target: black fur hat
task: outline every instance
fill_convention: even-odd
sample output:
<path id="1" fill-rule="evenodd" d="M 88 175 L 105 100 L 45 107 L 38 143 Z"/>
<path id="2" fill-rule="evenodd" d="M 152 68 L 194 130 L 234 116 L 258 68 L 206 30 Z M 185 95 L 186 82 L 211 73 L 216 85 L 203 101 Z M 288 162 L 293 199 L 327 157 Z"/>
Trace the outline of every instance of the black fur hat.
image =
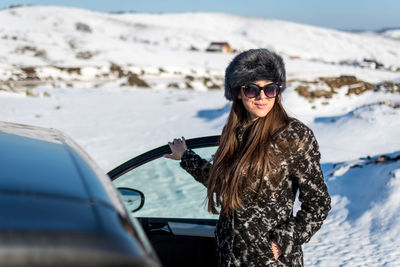
<path id="1" fill-rule="evenodd" d="M 240 87 L 248 83 L 260 80 L 268 80 L 279 83 L 282 85 L 283 90 L 286 84 L 286 74 L 283 59 L 277 54 L 266 49 L 252 49 L 243 52 L 236 56 L 231 62 L 226 69 L 225 78 L 225 96 L 228 100 L 232 100 L 236 99 L 239 92 Z"/>

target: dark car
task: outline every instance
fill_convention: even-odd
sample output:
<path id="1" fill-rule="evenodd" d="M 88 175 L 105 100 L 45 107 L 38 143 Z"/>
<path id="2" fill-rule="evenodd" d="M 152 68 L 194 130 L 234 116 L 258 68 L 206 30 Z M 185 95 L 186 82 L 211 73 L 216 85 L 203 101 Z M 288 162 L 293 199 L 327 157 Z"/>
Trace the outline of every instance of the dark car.
<path id="1" fill-rule="evenodd" d="M 206 188 L 195 180 L 179 166 L 179 162 L 161 157 L 165 154 L 171 152 L 167 144 L 133 158 L 108 173 L 116 187 L 123 188 L 134 188 L 144 193 L 145 199 L 145 205 L 138 210 L 136 205 L 130 209 L 141 224 L 164 266 L 217 266 L 214 233 L 217 217 L 208 213 L 205 206 Z M 188 146 L 204 158 L 211 159 L 217 148 L 220 136 L 211 136 L 186 140 Z"/>
<path id="2" fill-rule="evenodd" d="M 153 249 L 137 220 L 131 217 L 124 206 L 119 193 L 112 184 L 108 176 L 100 171 L 96 165 L 72 140 L 56 130 L 3 122 L 0 123 L 0 266 L 157 266 L 161 266 Z M 124 197 L 131 203 L 136 203 L 138 209 L 143 203 L 140 192 L 124 188 Z"/>

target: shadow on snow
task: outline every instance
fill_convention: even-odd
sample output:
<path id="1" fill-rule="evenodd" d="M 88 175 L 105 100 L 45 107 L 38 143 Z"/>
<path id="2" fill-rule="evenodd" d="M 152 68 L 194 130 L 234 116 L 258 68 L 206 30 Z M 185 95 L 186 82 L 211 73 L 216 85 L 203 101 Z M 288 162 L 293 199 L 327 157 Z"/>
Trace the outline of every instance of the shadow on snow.
<path id="1" fill-rule="evenodd" d="M 364 158 L 350 162 L 336 163 L 337 164 L 330 163 L 322 164 L 321 167 L 327 182 L 328 190 L 331 196 L 335 195 L 339 195 L 347 198 L 349 202 L 346 207 L 348 211 L 347 221 L 354 222 L 359 219 L 364 213 L 372 208 L 376 204 L 382 203 L 387 200 L 392 190 L 388 185 L 389 181 L 395 177 L 394 172 L 400 168 L 400 151 L 389 154 Z"/>
<path id="2" fill-rule="evenodd" d="M 199 110 L 196 116 L 196 117 L 204 119 L 207 121 L 211 121 L 215 119 L 223 116 L 224 114 L 229 113 L 231 106 L 230 102 L 229 104 L 227 104 L 223 107 L 219 109 L 211 109 Z"/>

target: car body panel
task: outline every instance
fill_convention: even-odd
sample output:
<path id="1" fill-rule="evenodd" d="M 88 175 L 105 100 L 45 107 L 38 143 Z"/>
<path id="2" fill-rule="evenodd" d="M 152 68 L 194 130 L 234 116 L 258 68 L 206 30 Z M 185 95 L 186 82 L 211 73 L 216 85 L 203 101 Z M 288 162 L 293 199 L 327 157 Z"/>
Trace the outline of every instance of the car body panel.
<path id="1" fill-rule="evenodd" d="M 0 146 L 5 153 L 0 153 L 0 168 L 2 171 L 0 174 L 0 190 L 6 190 L 24 193 L 47 194 L 56 195 L 60 197 L 65 197 L 80 198 L 88 200 L 95 200 L 114 205 L 121 213 L 125 212 L 122 204 L 118 197 L 118 192 L 114 191 L 109 179 L 80 147 L 71 139 L 57 130 L 10 123 L 0 122 Z M 62 182 L 67 180 L 68 183 Z"/>
<path id="2" fill-rule="evenodd" d="M 79 172 L 66 149 L 61 141 L 55 142 L 51 142 L 29 138 L 24 136 L 0 133 L 0 148 L 8 153 L 0 153 L 0 166 L 2 179 L 0 179 L 0 190 L 7 190 L 24 193 L 55 194 L 61 196 L 77 198 L 84 198 L 87 194 L 86 189 Z M 68 185 L 62 182 L 68 179 Z"/>
<path id="3" fill-rule="evenodd" d="M 109 178 L 77 144 L 58 130 L 4 122 L 0 122 L 0 206 L 0 266 L 160 266 L 158 259 L 135 218 L 131 218 Z"/>
<path id="4" fill-rule="evenodd" d="M 85 200 L 70 198 L 62 198 L 38 194 L 24 194 L 6 193 L 2 192 L 0 195 L 0 210 L 2 211 L 0 223 L 0 229 L 15 230 L 22 229 L 26 229 L 29 222 L 29 229 L 36 230 L 44 229 L 53 230 L 58 230 L 60 229 L 72 231 L 88 231 L 93 232 L 97 231 L 100 226 L 93 208 L 94 204 Z"/>

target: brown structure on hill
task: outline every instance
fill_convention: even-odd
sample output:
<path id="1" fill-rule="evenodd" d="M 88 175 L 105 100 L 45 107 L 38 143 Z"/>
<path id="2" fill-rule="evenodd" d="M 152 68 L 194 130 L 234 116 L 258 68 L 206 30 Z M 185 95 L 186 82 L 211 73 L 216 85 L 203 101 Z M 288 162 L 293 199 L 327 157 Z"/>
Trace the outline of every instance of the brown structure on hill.
<path id="1" fill-rule="evenodd" d="M 211 42 L 207 49 L 205 50 L 208 52 L 216 52 L 231 53 L 232 51 L 231 46 L 226 42 Z"/>

